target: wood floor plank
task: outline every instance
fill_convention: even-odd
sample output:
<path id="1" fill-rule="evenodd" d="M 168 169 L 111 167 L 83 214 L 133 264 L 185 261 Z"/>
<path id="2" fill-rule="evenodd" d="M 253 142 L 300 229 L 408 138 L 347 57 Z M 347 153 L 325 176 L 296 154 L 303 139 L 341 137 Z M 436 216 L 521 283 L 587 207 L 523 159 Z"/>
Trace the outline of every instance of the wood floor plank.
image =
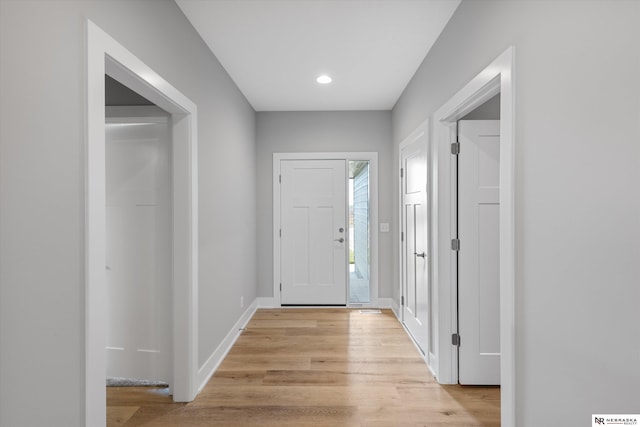
<path id="1" fill-rule="evenodd" d="M 283 319 L 265 319 L 263 320 L 252 320 L 248 323 L 247 327 L 248 329 L 267 328 L 300 328 L 317 327 L 318 323 L 317 320 Z"/>
<path id="2" fill-rule="evenodd" d="M 415 357 L 379 357 L 375 355 L 368 357 L 361 355 L 350 357 L 339 357 L 335 356 L 325 357 L 315 357 L 310 359 L 310 370 L 342 371 L 355 372 L 366 374 L 382 372 L 389 373 L 408 374 L 426 380 L 434 381 L 433 376 L 422 359 Z"/>
<path id="3" fill-rule="evenodd" d="M 166 391 L 141 388 L 108 389 L 108 427 L 125 427 L 284 426 L 339 426 L 343 427 L 426 426 L 500 426 L 500 389 L 496 387 L 441 386 L 437 383 L 415 347 L 391 311 L 385 310 L 378 314 L 343 308 L 287 308 L 257 311 L 217 371 L 194 401 L 188 404 L 173 404 Z"/>
<path id="4" fill-rule="evenodd" d="M 110 406 L 107 416 L 107 425 L 111 426 L 116 427 L 124 426 L 126 422 L 130 420 L 131 418 L 140 408 L 139 406 Z"/>
<path id="5" fill-rule="evenodd" d="M 263 383 L 267 370 L 248 370 L 244 369 L 232 370 L 227 369 L 223 370 L 219 369 L 214 377 L 210 378 L 210 382 L 217 387 L 230 385 L 231 386 L 243 384 L 246 385 L 259 385 Z"/>
<path id="6" fill-rule="evenodd" d="M 348 402 L 375 402 L 393 404 L 397 404 L 399 399 L 398 393 L 395 387 L 362 384 L 350 386 L 312 387 L 301 385 L 276 386 L 262 384 L 262 386 L 239 386 L 219 388 L 205 387 L 196 400 L 189 406 L 234 406 L 238 407 L 247 406 L 308 406 L 311 402 L 316 406 L 341 406 Z"/>
<path id="7" fill-rule="evenodd" d="M 150 405 L 159 404 L 157 405 L 170 404 L 173 402 L 170 394 L 170 390 L 166 387 L 148 387 L 107 387 L 107 401 L 108 405 L 119 406 L 131 406 Z"/>
<path id="8" fill-rule="evenodd" d="M 311 369 L 311 358 L 298 356 L 285 356 L 273 357 L 266 355 L 259 356 L 238 354 L 233 353 L 233 357 L 227 357 L 221 364 L 217 372 L 221 374 L 226 371 L 256 371 L 279 370 L 289 369 L 304 370 Z"/>
<path id="9" fill-rule="evenodd" d="M 281 370 L 279 371 L 268 371 L 264 377 L 263 384 L 268 385 L 326 385 L 337 386 L 360 385 L 364 384 L 369 385 L 378 385 L 382 384 L 391 386 L 425 384 L 431 382 L 431 379 L 417 377 L 408 373 L 404 375 L 396 373 L 389 374 L 382 372 L 372 372 L 368 373 L 358 372 L 353 372 L 349 370 L 341 371 L 289 371 Z"/>
<path id="10" fill-rule="evenodd" d="M 187 407 L 149 425 L 155 427 L 192 427 L 213 426 L 236 427 L 256 426 L 265 427 L 323 427 L 332 426 L 359 427 L 363 425 L 358 421 L 357 408 L 350 406 L 343 406 L 334 408 L 318 406 L 255 406 L 241 407 L 219 406 L 199 408 Z"/>
<path id="11" fill-rule="evenodd" d="M 347 310 L 340 308 L 310 309 L 300 308 L 286 308 L 284 309 L 258 310 L 252 318 L 252 320 L 274 320 L 278 319 L 297 320 L 295 319 L 304 320 L 314 319 L 317 320 L 326 320 L 349 319 L 350 314 Z"/>

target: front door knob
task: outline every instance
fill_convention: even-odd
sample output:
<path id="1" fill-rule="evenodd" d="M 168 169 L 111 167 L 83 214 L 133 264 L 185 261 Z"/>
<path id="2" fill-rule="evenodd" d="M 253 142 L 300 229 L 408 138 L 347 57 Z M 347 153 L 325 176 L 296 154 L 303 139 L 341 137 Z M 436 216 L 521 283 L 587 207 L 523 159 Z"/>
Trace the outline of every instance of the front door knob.
<path id="1" fill-rule="evenodd" d="M 343 243 L 344 242 L 344 238 L 340 237 L 341 238 L 335 239 L 333 240 L 336 241 L 340 243 Z"/>

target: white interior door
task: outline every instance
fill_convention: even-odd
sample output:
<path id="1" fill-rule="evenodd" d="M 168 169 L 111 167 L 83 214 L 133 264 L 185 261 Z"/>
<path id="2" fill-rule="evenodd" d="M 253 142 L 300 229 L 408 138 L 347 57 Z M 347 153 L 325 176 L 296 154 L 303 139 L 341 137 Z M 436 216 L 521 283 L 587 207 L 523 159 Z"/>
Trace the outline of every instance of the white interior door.
<path id="1" fill-rule="evenodd" d="M 428 230 L 427 177 L 426 133 L 423 133 L 410 143 L 402 147 L 400 154 L 402 171 L 401 199 L 402 205 L 402 230 L 403 234 L 402 249 L 402 273 L 404 302 L 403 311 L 403 322 L 425 355 L 429 351 L 427 340 L 429 336 L 429 276 Z"/>
<path id="2" fill-rule="evenodd" d="M 500 306 L 499 283 L 499 198 L 500 121 L 460 121 L 458 130 L 460 146 L 458 158 L 458 229 L 460 244 L 458 255 L 458 309 L 460 342 L 459 351 L 459 380 L 461 384 L 495 385 L 500 384 L 500 352 L 499 313 Z"/>
<path id="3" fill-rule="evenodd" d="M 171 308 L 172 246 L 171 196 L 170 187 L 170 138 L 167 122 L 159 124 L 108 124 L 106 135 L 106 202 L 107 326 L 107 376 L 171 382 L 172 312 Z"/>
<path id="4" fill-rule="evenodd" d="M 281 278 L 282 282 L 281 295 L 281 304 L 300 305 L 346 305 L 346 286 L 347 262 L 346 191 L 346 160 L 281 160 Z"/>

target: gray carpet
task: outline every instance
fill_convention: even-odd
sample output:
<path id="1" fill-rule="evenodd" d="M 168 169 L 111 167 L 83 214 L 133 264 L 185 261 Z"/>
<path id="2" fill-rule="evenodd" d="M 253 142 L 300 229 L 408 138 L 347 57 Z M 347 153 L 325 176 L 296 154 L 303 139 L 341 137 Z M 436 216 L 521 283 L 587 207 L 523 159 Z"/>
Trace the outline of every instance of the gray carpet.
<path id="1" fill-rule="evenodd" d="M 106 382 L 106 387 L 126 387 L 147 386 L 164 387 L 168 387 L 168 383 L 161 381 L 154 381 L 150 380 L 136 379 L 117 377 L 107 377 Z"/>

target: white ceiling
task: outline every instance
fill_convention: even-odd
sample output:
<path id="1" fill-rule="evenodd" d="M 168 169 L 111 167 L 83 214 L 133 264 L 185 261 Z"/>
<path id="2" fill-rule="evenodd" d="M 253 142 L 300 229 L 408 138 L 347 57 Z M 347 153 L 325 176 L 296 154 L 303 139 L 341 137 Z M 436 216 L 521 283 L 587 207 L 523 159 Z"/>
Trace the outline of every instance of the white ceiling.
<path id="1" fill-rule="evenodd" d="M 461 0 L 176 0 L 178 5 L 252 105 L 258 111 L 387 110 L 391 109 L 459 4 Z M 315 80 L 318 75 L 327 73 L 334 81 L 328 85 L 318 85 Z"/>

